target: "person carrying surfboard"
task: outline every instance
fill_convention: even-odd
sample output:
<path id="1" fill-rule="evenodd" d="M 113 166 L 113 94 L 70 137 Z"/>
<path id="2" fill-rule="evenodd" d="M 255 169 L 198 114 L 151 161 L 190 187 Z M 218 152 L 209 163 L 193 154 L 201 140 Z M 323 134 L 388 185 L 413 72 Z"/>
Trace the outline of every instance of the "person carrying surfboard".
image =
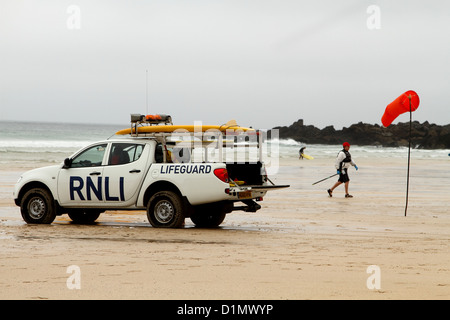
<path id="1" fill-rule="evenodd" d="M 348 189 L 350 178 L 349 180 L 348 173 L 348 169 L 350 165 L 354 166 L 357 171 L 358 167 L 352 159 L 350 152 L 349 154 L 350 145 L 347 141 L 343 143 L 343 148 L 338 154 L 336 161 L 335 166 L 337 170 L 337 174 L 339 174 L 339 178 L 337 182 L 329 189 L 327 191 L 330 197 L 332 197 L 332 193 L 336 187 L 344 183 L 345 187 L 345 198 L 352 198 L 353 196 L 349 194 Z"/>
<path id="2" fill-rule="evenodd" d="M 303 160 L 304 156 L 304 152 L 303 152 L 306 147 L 301 147 L 299 151 L 299 159 Z"/>
<path id="3" fill-rule="evenodd" d="M 305 159 L 309 160 L 313 160 L 315 158 L 311 156 L 304 153 L 304 149 L 306 149 L 305 145 L 303 148 L 302 146 L 300 150 L 299 151 L 299 159 L 301 160 Z"/>

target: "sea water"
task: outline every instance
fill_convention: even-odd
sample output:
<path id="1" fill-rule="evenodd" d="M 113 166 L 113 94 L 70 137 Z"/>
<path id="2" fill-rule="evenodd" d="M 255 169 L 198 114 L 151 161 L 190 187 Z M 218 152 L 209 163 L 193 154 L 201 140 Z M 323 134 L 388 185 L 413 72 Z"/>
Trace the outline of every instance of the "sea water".
<path id="1" fill-rule="evenodd" d="M 128 125 L 110 125 L 59 123 L 16 122 L 10 122 L 0 121 L 0 165 L 5 165 L 12 164 L 16 166 L 33 166 L 33 162 L 38 163 L 59 163 L 78 150 L 93 142 L 107 139 L 117 131 Z"/>
<path id="2" fill-rule="evenodd" d="M 307 147 L 302 151 L 306 154 L 312 156 L 317 159 L 325 159 L 336 158 L 339 151 L 343 149 L 341 145 L 306 144 L 292 139 L 283 139 L 271 141 L 271 144 L 278 143 L 280 152 L 279 153 L 281 158 L 289 158 L 294 157 L 298 158 L 300 147 Z M 404 158 L 408 153 L 408 147 L 389 147 L 375 146 L 351 145 L 350 153 L 351 152 L 353 158 Z M 429 150 L 421 149 L 417 149 L 412 146 L 411 150 L 411 158 L 424 159 L 448 159 L 450 150 L 446 149 L 435 149 Z"/>
<path id="3" fill-rule="evenodd" d="M 34 163 L 59 163 L 78 150 L 94 142 L 110 138 L 116 131 L 128 127 L 129 124 L 116 125 L 96 124 L 50 123 L 0 121 L 0 165 L 30 166 Z M 276 139 L 266 142 L 266 157 L 277 157 L 281 159 L 298 159 L 300 147 L 306 147 L 303 152 L 317 159 L 335 159 L 342 146 L 338 145 L 306 144 L 292 139 Z M 351 145 L 351 154 L 354 159 L 369 158 L 406 158 L 408 151 L 407 147 L 391 148 L 393 147 L 363 146 Z M 413 148 L 411 159 L 448 159 L 449 150 L 443 149 L 426 150 Z"/>

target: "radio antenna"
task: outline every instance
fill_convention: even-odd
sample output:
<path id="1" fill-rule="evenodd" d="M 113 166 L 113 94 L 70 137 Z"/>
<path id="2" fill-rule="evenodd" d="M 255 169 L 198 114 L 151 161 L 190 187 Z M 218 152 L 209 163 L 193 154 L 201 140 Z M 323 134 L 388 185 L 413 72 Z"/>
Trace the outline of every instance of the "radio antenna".
<path id="1" fill-rule="evenodd" d="M 146 114 L 150 114 L 148 112 L 148 68 L 146 71 Z"/>

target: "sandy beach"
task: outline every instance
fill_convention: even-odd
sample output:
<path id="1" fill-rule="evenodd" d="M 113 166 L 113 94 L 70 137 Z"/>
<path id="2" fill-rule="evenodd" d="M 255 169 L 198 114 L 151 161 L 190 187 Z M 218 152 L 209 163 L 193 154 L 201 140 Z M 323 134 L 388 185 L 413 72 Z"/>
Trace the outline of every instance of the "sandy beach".
<path id="1" fill-rule="evenodd" d="M 235 212 L 228 215 L 221 227 L 214 229 L 196 229 L 188 218 L 183 229 L 156 229 L 151 227 L 144 212 L 105 212 L 95 225 L 72 225 L 67 216 L 58 217 L 52 225 L 26 225 L 12 199 L 13 184 L 27 167 L 0 167 L 0 299 L 450 299 L 450 255 L 449 251 L 450 229 L 450 160 L 418 159 L 412 161 L 408 216 L 404 217 L 406 181 L 406 159 L 356 159 L 360 170 L 350 172 L 350 192 L 355 198 L 345 200 L 343 185 L 335 190 L 333 198 L 329 198 L 326 191 L 335 182 L 334 178 L 313 186 L 313 182 L 333 174 L 333 159 L 299 160 L 283 160 L 278 174 L 271 179 L 276 183 L 292 185 L 289 189 L 269 192 L 261 204 L 264 208 L 256 213 Z M 73 274 L 69 266 L 77 266 L 79 288 L 70 289 L 67 282 Z M 369 266 L 377 266 L 379 271 L 372 271 Z"/>

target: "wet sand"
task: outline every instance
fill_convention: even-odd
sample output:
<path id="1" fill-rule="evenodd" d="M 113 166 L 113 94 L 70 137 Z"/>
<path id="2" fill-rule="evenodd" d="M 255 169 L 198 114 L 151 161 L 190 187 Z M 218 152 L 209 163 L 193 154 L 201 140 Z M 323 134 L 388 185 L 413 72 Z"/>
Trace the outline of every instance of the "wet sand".
<path id="1" fill-rule="evenodd" d="M 228 215 L 221 227 L 213 229 L 196 229 L 188 218 L 183 229 L 156 229 L 151 227 L 144 211 L 105 212 L 94 225 L 74 225 L 66 216 L 58 217 L 52 225 L 26 225 L 12 199 L 13 185 L 25 167 L 13 168 L 0 165 L 0 299 L 450 299 L 450 256 L 449 251 L 450 229 L 450 161 L 413 159 L 408 212 L 405 218 L 406 159 L 358 159 L 359 172 L 350 171 L 350 192 L 355 198 L 345 200 L 343 185 L 335 190 L 333 198 L 329 198 L 326 191 L 335 181 L 335 177 L 312 187 L 313 182 L 333 174 L 333 160 L 319 159 L 311 161 L 283 160 L 278 175 L 271 177 L 275 183 L 292 185 L 289 189 L 270 192 L 261 204 L 264 208 L 256 213 L 235 212 Z M 68 266 L 79 267 L 79 277 L 72 281 L 76 273 L 68 273 Z M 80 284 L 80 289 L 68 289 L 67 279 L 72 284 Z M 379 272 L 372 273 L 368 266 L 379 266 Z M 375 287 L 374 277 L 379 275 L 380 288 Z"/>

